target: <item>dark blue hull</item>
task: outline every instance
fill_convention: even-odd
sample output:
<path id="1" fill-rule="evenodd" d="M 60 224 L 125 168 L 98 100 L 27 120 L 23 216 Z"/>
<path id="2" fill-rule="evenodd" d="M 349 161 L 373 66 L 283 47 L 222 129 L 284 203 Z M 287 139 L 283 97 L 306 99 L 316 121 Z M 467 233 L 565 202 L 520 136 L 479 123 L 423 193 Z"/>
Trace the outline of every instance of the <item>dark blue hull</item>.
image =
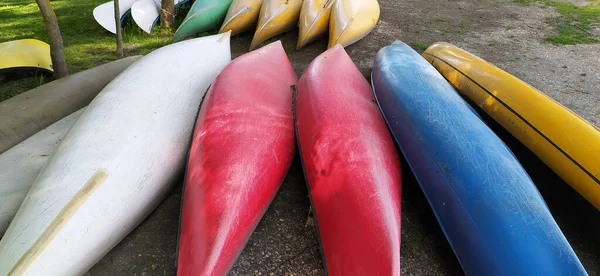
<path id="1" fill-rule="evenodd" d="M 487 126 L 439 73 L 417 53 L 404 43 L 397 42 L 380 50 L 376 56 L 372 76 L 373 87 L 381 110 L 394 136 L 426 196 L 448 240 L 467 275 L 587 275 L 582 265 L 551 215 L 545 203 L 530 178 L 508 148 Z"/>

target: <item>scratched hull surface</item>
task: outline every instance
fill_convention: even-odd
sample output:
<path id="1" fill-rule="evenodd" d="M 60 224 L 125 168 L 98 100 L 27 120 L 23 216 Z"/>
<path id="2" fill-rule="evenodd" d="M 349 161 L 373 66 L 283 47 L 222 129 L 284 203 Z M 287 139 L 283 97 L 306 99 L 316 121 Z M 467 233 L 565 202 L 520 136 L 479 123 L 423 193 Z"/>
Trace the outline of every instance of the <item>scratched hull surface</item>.
<path id="1" fill-rule="evenodd" d="M 79 110 L 44 129 L 0 155 L 0 240 L 3 235 L 41 169 L 47 162 L 50 157 L 57 149 L 63 137 L 80 116 L 82 110 Z"/>
<path id="2" fill-rule="evenodd" d="M 372 76 L 373 87 L 381 109 L 400 147 L 430 204 L 448 240 L 467 275 L 585 275 L 585 271 L 574 252 L 557 225 L 532 181 L 507 147 L 485 124 L 442 76 L 424 59 L 404 43 L 397 42 L 380 50 L 376 56 Z"/>
<path id="3" fill-rule="evenodd" d="M 401 178 L 399 158 L 391 136 L 373 98 L 372 89 L 342 47 L 338 45 L 317 57 L 305 71 L 299 81 L 296 103 L 296 123 L 299 146 L 320 236 L 326 269 L 329 275 L 400 275 L 400 208 Z"/>
<path id="4" fill-rule="evenodd" d="M 358 41 L 363 38 L 371 32 L 379 19 L 380 13 L 380 7 L 377 0 L 336 0 L 331 12 L 329 35 L 329 47 L 339 44 L 345 47 L 350 45 Z"/>
<path id="5" fill-rule="evenodd" d="M 141 56 L 132 56 L 105 64 L 62 78 L 15 96 L 0 103 L 0 153 L 4 152 L 34 134 L 72 113 L 88 105 L 99 92 L 113 79 Z"/>
<path id="6" fill-rule="evenodd" d="M 597 159 L 600 155 L 600 130 L 562 105 L 531 86 L 497 67 L 451 44 L 440 43 L 429 47 L 422 56 L 432 63 L 458 91 L 468 97 L 524 144 L 577 191 L 598 209 L 600 209 L 600 163 Z"/>
<path id="7" fill-rule="evenodd" d="M 100 25 L 111 33 L 116 34 L 115 14 L 114 7 L 114 2 L 110 1 L 102 4 L 93 9 L 93 15 L 95 19 Z M 131 8 L 137 0 L 119 0 L 119 9 L 121 24 L 124 19 L 129 13 Z"/>
<path id="8" fill-rule="evenodd" d="M 298 37 L 297 48 L 301 48 L 319 38 L 328 32 L 331 8 L 335 0 L 304 0 L 301 11 L 298 24 L 299 28 L 299 33 Z"/>
<path id="9" fill-rule="evenodd" d="M 228 10 L 227 14 L 223 23 L 219 31 L 221 33 L 232 31 L 232 35 L 236 35 L 254 27 L 257 22 L 263 0 L 233 0 L 233 1 Z"/>
<path id="10" fill-rule="evenodd" d="M 219 28 L 223 21 L 232 2 L 232 0 L 197 0 L 193 4 L 185 18 L 177 30 L 172 41 L 177 42 L 193 35 L 201 32 Z"/>
<path id="11" fill-rule="evenodd" d="M 253 49 L 263 42 L 270 38 L 288 31 L 292 29 L 297 25 L 302 5 L 303 0 L 264 0 L 261 9 L 256 30 L 251 43 L 250 49 Z"/>
<path id="12" fill-rule="evenodd" d="M 196 114 L 203 94 L 219 72 L 230 61 L 229 36 L 225 34 L 192 40 L 163 47 L 145 56 L 112 81 L 91 103 L 65 137 L 55 154 L 40 173 L 0 243 L 0 275 L 82 275 L 122 239 L 158 205 L 176 182 L 179 173 L 183 168 Z"/>
<path id="13" fill-rule="evenodd" d="M 188 163 L 183 203 L 178 262 L 178 275 L 226 275 L 245 245 L 284 179 L 291 164 L 295 150 L 292 110 L 292 86 L 296 84 L 297 78 L 281 44 L 279 41 L 239 57 L 227 66 L 218 77 L 207 94 L 197 120 Z"/>

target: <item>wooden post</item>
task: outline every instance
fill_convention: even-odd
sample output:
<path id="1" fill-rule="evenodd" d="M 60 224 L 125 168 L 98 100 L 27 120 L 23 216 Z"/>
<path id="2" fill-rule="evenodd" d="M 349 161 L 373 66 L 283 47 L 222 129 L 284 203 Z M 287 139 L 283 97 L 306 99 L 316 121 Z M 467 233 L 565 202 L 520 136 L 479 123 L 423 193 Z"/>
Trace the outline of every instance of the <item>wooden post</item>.
<path id="1" fill-rule="evenodd" d="M 172 28 L 174 15 L 174 0 L 162 0 L 161 5 L 161 9 L 160 16 L 161 26 L 167 28 Z"/>
<path id="2" fill-rule="evenodd" d="M 114 12 L 115 20 L 116 32 L 117 52 L 122 56 L 124 55 L 123 51 L 122 40 L 122 33 L 120 17 L 119 2 L 119 0 L 114 0 Z"/>
<path id="3" fill-rule="evenodd" d="M 69 74 L 65 59 L 63 42 L 55 12 L 54 11 L 49 0 L 36 0 L 39 8 L 42 14 L 43 19 L 47 29 L 50 42 L 51 51 L 50 52 L 54 74 L 54 78 L 57 79 L 67 76 Z"/>

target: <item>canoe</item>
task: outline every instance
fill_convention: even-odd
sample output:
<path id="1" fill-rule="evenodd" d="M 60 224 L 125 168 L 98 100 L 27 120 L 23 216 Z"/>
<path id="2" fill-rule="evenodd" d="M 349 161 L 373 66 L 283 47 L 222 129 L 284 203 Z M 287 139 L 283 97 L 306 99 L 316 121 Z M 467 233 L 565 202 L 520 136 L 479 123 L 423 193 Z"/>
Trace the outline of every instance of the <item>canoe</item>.
<path id="1" fill-rule="evenodd" d="M 375 0 L 337 0 L 333 6 L 331 13 L 329 33 L 329 42 L 328 47 L 332 47 L 338 43 L 345 47 L 350 45 L 358 41 L 363 38 L 371 32 L 379 19 L 380 13 L 379 3 Z"/>
<path id="2" fill-rule="evenodd" d="M 469 98 L 539 157 L 547 165 L 600 211 L 600 164 L 597 159 L 600 154 L 600 130 L 570 110 L 526 83 L 478 57 L 450 44 L 438 43 L 429 47 L 423 55 L 460 93 Z"/>
<path id="3" fill-rule="evenodd" d="M 0 154 L 46 127 L 89 104 L 94 98 L 105 86 L 130 65 L 142 56 L 132 56 L 95 67 L 51 82 L 15 96 L 0 103 Z"/>
<path id="4" fill-rule="evenodd" d="M 37 73 L 52 75 L 53 73 L 52 63 L 50 53 L 50 47 L 47 43 L 34 39 L 21 39 L 23 40 L 18 40 L 0 43 L 0 83 L 4 82 L 5 80 L 27 76 L 35 75 Z"/>
<path id="5" fill-rule="evenodd" d="M 236 58 L 219 75 L 208 92 L 197 119 L 188 162 L 183 199 L 178 254 L 178 275 L 226 275 L 245 245 L 282 183 L 293 160 L 295 147 L 292 107 L 292 87 L 298 80 L 280 41 L 278 41 Z"/>
<path id="6" fill-rule="evenodd" d="M 224 21 L 219 31 L 221 33 L 232 31 L 232 36 L 243 32 L 253 27 L 257 22 L 263 0 L 233 0 L 233 1 L 228 10 Z"/>
<path id="7" fill-rule="evenodd" d="M 321 37 L 328 31 L 331 9 L 332 6 L 335 0 L 304 0 L 299 18 L 299 32 L 297 45 L 297 49 L 301 48 Z"/>
<path id="8" fill-rule="evenodd" d="M 135 23 L 143 30 L 147 33 L 150 34 L 153 28 L 160 18 L 161 2 L 160 0 L 140 0 L 132 5 L 131 10 L 131 15 Z M 174 0 L 175 7 L 176 7 L 188 1 L 186 0 Z"/>
<path id="9" fill-rule="evenodd" d="M 114 2 L 110 1 L 102 4 L 93 9 L 93 15 L 95 19 L 100 25 L 111 33 L 116 34 L 115 14 L 114 7 Z M 119 6 L 120 20 L 122 25 L 126 17 L 130 14 L 130 10 L 134 3 L 139 0 L 119 0 Z"/>
<path id="10" fill-rule="evenodd" d="M 40 171 L 50 157 L 56 150 L 65 134 L 75 122 L 83 110 L 79 110 L 44 129 L 0 155 L 0 240 Z"/>
<path id="11" fill-rule="evenodd" d="M 143 57 L 112 81 L 90 104 L 66 135 L 57 151 L 40 173 L 0 243 L 0 275 L 82 275 L 138 225 L 167 195 L 176 183 L 184 166 L 194 122 L 203 94 L 214 79 L 230 60 L 229 35 L 225 34 L 192 40 L 163 47 Z"/>
<path id="12" fill-rule="evenodd" d="M 302 5 L 303 0 L 264 0 L 261 9 L 256 30 L 251 43 L 250 50 L 254 49 L 260 44 L 270 38 L 288 31 L 294 28 L 297 24 Z"/>
<path id="13" fill-rule="evenodd" d="M 196 0 L 192 6 L 181 24 L 174 35 L 173 42 L 177 42 L 198 33 L 218 28 L 224 20 L 228 9 L 232 2 L 232 0 Z"/>
<path id="14" fill-rule="evenodd" d="M 392 138 L 373 98 L 372 91 L 368 83 L 341 46 L 335 46 L 317 57 L 304 72 L 298 83 L 295 105 L 296 128 L 299 146 L 321 243 L 324 262 L 328 275 L 400 275 L 400 217 L 401 175 L 399 158 Z"/>
<path id="15" fill-rule="evenodd" d="M 424 59 L 407 45 L 398 41 L 384 48 L 376 54 L 372 76 L 373 88 L 382 112 L 399 146 L 421 187 L 466 275 L 586 275 L 585 271 L 570 245 L 554 220 L 544 201 L 530 178 L 509 149 L 488 127 L 442 76 Z"/>

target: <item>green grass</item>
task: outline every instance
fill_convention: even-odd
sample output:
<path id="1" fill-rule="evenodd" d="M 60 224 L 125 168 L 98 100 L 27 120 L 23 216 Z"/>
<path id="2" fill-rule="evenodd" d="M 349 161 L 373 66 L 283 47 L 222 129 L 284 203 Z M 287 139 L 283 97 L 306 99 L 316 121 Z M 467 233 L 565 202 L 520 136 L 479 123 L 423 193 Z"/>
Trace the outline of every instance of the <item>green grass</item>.
<path id="1" fill-rule="evenodd" d="M 584 6 L 579 6 L 566 2 L 547 0 L 513 0 L 522 4 L 528 5 L 534 2 L 539 2 L 547 6 L 554 7 L 560 15 L 558 18 L 548 18 L 547 23 L 556 26 L 556 33 L 545 38 L 544 41 L 555 44 L 564 45 L 587 44 L 600 42 L 600 38 L 591 33 L 590 29 L 594 26 L 600 25 L 600 0 L 593 0 L 592 3 Z"/>
<path id="2" fill-rule="evenodd" d="M 101 27 L 94 19 L 92 12 L 96 6 L 106 2 L 106 0 L 52 0 L 52 4 L 57 16 L 62 35 L 65 48 L 65 56 L 70 74 L 121 58 L 116 52 L 115 36 Z M 33 38 L 48 42 L 48 38 L 42 18 L 37 5 L 34 0 L 0 0 L 0 43 L 13 40 L 28 38 Z M 145 33 L 137 26 L 129 16 L 123 25 L 123 33 L 124 51 L 126 56 L 142 54 L 146 54 L 155 49 L 170 43 L 173 34 L 171 30 L 167 30 L 156 27 L 151 35 Z M 38 78 L 28 78 L 0 84 L 0 101 L 40 85 L 46 80 Z M 175 26 L 183 19 L 190 4 L 180 6 Z"/>
<path id="3" fill-rule="evenodd" d="M 411 44 L 413 47 L 414 48 L 421 51 L 422 52 L 426 50 L 426 49 L 431 45 L 426 43 L 420 42 L 415 42 Z"/>

